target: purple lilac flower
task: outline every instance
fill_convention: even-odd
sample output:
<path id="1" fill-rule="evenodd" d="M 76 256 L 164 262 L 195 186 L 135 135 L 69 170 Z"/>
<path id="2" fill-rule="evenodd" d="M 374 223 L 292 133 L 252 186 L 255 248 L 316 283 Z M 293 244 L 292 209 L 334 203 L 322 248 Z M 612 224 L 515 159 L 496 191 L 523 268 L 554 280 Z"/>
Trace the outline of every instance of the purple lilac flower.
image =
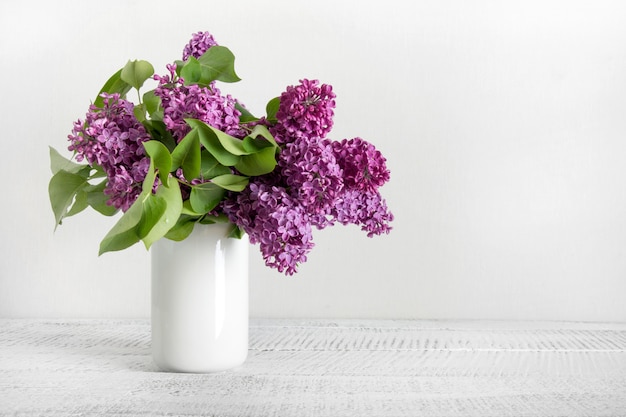
<path id="1" fill-rule="evenodd" d="M 236 100 L 229 95 L 222 96 L 219 89 L 202 87 L 195 85 L 185 86 L 183 78 L 176 78 L 175 71 L 175 65 L 167 65 L 170 75 L 163 76 L 155 75 L 154 78 L 159 82 L 159 86 L 155 89 L 155 93 L 161 100 L 164 113 L 163 121 L 178 143 L 191 130 L 184 119 L 189 118 L 198 119 L 220 130 L 237 137 L 242 137 L 246 135 L 239 125 L 240 111 L 235 108 Z"/>
<path id="2" fill-rule="evenodd" d="M 330 141 L 316 138 L 309 139 L 299 138 L 293 142 L 286 144 L 279 155 L 278 164 L 282 176 L 291 194 L 308 213 L 313 224 L 320 229 L 330 224 L 327 218 L 337 197 L 343 188 L 342 175 L 341 169 L 337 163 Z"/>
<path id="3" fill-rule="evenodd" d="M 378 191 L 366 190 L 346 190 L 336 202 L 334 208 L 334 215 L 336 220 L 343 225 L 351 224 L 360 225 L 362 230 L 367 232 L 368 237 L 372 237 L 384 233 L 389 233 L 392 227 L 388 224 L 393 220 L 393 215 L 388 209 L 386 202 L 381 196 Z"/>
<path id="4" fill-rule="evenodd" d="M 380 152 L 373 145 L 358 137 L 350 140 L 345 139 L 340 142 L 333 142 L 332 145 L 337 162 L 343 171 L 343 179 L 345 187 L 349 189 L 355 189 L 369 191 L 373 191 L 377 189 L 389 180 L 390 173 L 386 166 L 386 160 Z"/>
<path id="5" fill-rule="evenodd" d="M 125 211 L 131 206 L 141 192 L 141 187 L 149 167 L 149 160 L 145 153 L 142 143 L 150 139 L 150 137 L 141 123 L 134 116 L 132 103 L 120 98 L 120 94 L 109 94 L 103 93 L 104 102 L 103 109 L 91 104 L 84 121 L 78 120 L 74 125 L 72 132 L 68 137 L 71 143 L 68 149 L 76 152 L 76 158 L 79 162 L 85 159 L 91 165 L 100 165 L 104 170 L 107 176 L 107 183 L 104 193 L 110 197 L 108 204 Z"/>
<path id="6" fill-rule="evenodd" d="M 259 243 L 260 249 L 267 266 L 276 268 L 280 272 L 284 272 L 288 275 L 293 275 L 297 270 L 298 265 L 306 261 L 306 255 L 313 247 L 311 225 L 304 208 L 291 198 L 284 188 L 260 183 L 251 182 L 243 192 L 234 195 L 223 204 L 224 213 L 229 217 L 230 221 L 242 228 L 249 236 L 251 243 Z"/>
<path id="7" fill-rule="evenodd" d="M 299 85 L 287 87 L 286 91 L 281 94 L 279 110 L 276 115 L 277 124 L 270 130 L 280 144 L 290 142 L 299 137 L 316 137 L 323 138 L 332 129 L 335 104 L 335 96 L 330 85 L 325 84 L 319 85 L 318 80 L 302 79 Z"/>
<path id="8" fill-rule="evenodd" d="M 358 137 L 350 140 L 345 139 L 339 142 L 332 142 L 332 148 L 338 164 L 342 168 L 344 189 L 335 202 L 333 209 L 333 220 L 345 225 L 350 224 L 360 225 L 362 230 L 367 232 L 369 237 L 389 232 L 392 228 L 389 224 L 393 219 L 393 215 L 388 209 L 386 202 L 378 192 L 378 188 L 388 181 L 390 177 L 390 173 L 386 166 L 386 160 L 378 150 L 371 144 Z"/>
<path id="9" fill-rule="evenodd" d="M 210 47 L 217 45 L 217 43 L 209 32 L 198 32 L 193 34 L 191 39 L 188 44 L 184 47 L 182 60 L 185 61 L 191 56 L 198 58 L 204 54 Z"/>

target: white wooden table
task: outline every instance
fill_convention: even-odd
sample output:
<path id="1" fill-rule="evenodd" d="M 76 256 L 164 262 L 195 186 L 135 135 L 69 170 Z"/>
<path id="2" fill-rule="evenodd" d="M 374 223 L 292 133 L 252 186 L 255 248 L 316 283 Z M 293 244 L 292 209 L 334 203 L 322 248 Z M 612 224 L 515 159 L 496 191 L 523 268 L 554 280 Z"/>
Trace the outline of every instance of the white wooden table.
<path id="1" fill-rule="evenodd" d="M 0 320 L 0 416 L 13 416 L 391 416 L 626 416 L 626 324 L 519 322 L 385 321 L 323 321 L 257 320 L 251 322 L 249 358 L 244 365 L 234 370 L 215 374 L 176 374 L 159 372 L 151 362 L 149 326 L 148 321 L 70 321 L 8 320 Z"/>

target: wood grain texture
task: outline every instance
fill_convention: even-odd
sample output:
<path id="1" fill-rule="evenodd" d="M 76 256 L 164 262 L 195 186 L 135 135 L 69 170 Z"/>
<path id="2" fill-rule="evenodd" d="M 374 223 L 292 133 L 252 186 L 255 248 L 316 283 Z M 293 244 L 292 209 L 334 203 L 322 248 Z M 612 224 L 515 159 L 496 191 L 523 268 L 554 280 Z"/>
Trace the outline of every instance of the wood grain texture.
<path id="1" fill-rule="evenodd" d="M 230 371 L 213 374 L 176 374 L 159 372 L 150 359 L 150 329 L 148 321 L 76 321 L 0 320 L 0 416 L 391 416 L 626 416 L 626 324 L 514 322 L 390 321 L 343 320 L 335 321 L 256 320 L 251 322 L 249 358 L 243 366 Z"/>

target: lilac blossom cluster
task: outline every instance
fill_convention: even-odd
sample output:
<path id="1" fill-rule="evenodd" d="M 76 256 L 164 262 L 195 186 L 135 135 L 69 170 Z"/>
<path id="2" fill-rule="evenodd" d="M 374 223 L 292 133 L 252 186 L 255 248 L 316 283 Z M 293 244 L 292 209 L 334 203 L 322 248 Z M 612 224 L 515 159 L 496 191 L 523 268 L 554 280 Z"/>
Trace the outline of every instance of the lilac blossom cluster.
<path id="1" fill-rule="evenodd" d="M 302 79 L 299 85 L 287 87 L 286 91 L 281 94 L 279 108 L 276 115 L 277 123 L 270 130 L 279 143 L 288 143 L 300 137 L 309 138 L 317 137 L 322 138 L 332 129 L 335 104 L 335 96 L 330 85 L 324 84 L 320 85 L 318 80 Z"/>
<path id="2" fill-rule="evenodd" d="M 192 35 L 192 38 L 184 48 L 182 60 L 185 61 L 191 57 L 198 58 L 206 52 L 210 47 L 218 45 L 211 34 L 205 31 L 206 32 L 198 32 Z"/>
<path id="3" fill-rule="evenodd" d="M 281 96 L 275 124 L 270 124 L 270 130 L 281 146 L 276 170 L 268 175 L 252 179 L 248 188 L 241 193 L 231 195 L 223 206 L 224 213 L 250 236 L 251 243 L 258 242 L 266 264 L 290 275 L 296 272 L 298 265 L 306 261 L 306 256 L 313 247 L 311 232 L 312 226 L 321 229 L 336 223 L 358 225 L 370 237 L 390 232 L 393 216 L 377 189 L 389 180 L 390 174 L 383 156 L 373 145 L 360 138 L 338 141 L 327 140 L 326 135 L 330 130 L 335 102 L 331 87 L 314 80 L 301 80 L 300 85 L 289 87 Z"/>
<path id="4" fill-rule="evenodd" d="M 332 214 L 333 204 L 343 189 L 342 171 L 336 160 L 330 141 L 319 139 L 315 137 L 308 139 L 301 137 L 293 142 L 286 144 L 279 155 L 278 164 L 281 180 L 305 210 L 309 216 L 312 224 L 319 228 L 329 225 L 328 216 Z"/>
<path id="5" fill-rule="evenodd" d="M 143 181 L 146 176 L 149 166 L 149 160 L 145 153 L 142 143 L 150 139 L 144 127 L 136 118 L 133 112 L 134 106 L 131 102 L 121 99 L 119 94 L 110 94 L 102 93 L 104 104 L 102 108 L 91 105 L 84 121 L 80 120 L 74 123 L 74 128 L 68 137 L 70 142 L 69 150 L 76 152 L 76 161 L 86 160 L 91 165 L 97 164 L 103 168 L 107 176 L 107 183 L 104 193 L 109 196 L 108 204 L 125 211 L 130 207 L 140 193 Z"/>
<path id="6" fill-rule="evenodd" d="M 239 118 L 241 114 L 235 107 L 236 101 L 229 95 L 223 96 L 219 89 L 192 85 L 184 86 L 184 79 L 176 76 L 176 65 L 167 65 L 170 74 L 165 76 L 155 75 L 154 78 L 159 82 L 159 86 L 153 92 L 160 98 L 163 111 L 163 122 L 178 143 L 191 129 L 184 118 L 192 118 L 200 120 L 233 136 L 240 137 L 244 134 L 239 124 Z"/>
<path id="7" fill-rule="evenodd" d="M 229 216 L 230 220 L 249 233 L 250 243 L 258 243 L 266 265 L 275 268 L 279 271 L 291 275 L 296 272 L 297 265 L 306 261 L 308 252 L 313 248 L 311 223 L 305 209 L 284 187 L 259 182 L 251 182 L 243 192 L 235 194 L 223 203 L 223 211 Z"/>

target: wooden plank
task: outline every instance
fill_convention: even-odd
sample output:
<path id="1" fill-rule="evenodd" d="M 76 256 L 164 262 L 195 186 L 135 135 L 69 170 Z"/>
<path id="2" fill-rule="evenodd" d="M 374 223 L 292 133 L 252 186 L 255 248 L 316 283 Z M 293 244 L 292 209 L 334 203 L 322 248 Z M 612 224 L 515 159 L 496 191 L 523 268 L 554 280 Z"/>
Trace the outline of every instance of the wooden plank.
<path id="1" fill-rule="evenodd" d="M 205 375 L 161 373 L 155 368 L 150 359 L 149 323 L 145 321 L 70 321 L 0 320 L 0 416 L 56 416 L 79 415 L 144 416 L 186 415 L 227 416 L 616 416 L 626 416 L 626 324 L 530 322 L 371 321 L 357 320 L 324 321 L 254 320 L 251 324 L 249 360 L 242 366 L 232 371 Z"/>

